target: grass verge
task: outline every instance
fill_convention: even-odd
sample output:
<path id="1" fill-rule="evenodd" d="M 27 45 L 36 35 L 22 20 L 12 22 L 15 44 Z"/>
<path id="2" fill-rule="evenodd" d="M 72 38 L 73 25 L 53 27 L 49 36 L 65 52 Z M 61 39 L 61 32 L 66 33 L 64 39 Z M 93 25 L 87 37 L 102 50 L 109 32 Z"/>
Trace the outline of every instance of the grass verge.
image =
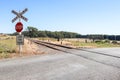
<path id="1" fill-rule="evenodd" d="M 0 58 L 8 58 L 11 53 L 15 53 L 16 51 L 16 46 L 17 48 L 16 43 L 16 39 L 14 38 L 12 39 L 1 39 L 0 42 Z"/>

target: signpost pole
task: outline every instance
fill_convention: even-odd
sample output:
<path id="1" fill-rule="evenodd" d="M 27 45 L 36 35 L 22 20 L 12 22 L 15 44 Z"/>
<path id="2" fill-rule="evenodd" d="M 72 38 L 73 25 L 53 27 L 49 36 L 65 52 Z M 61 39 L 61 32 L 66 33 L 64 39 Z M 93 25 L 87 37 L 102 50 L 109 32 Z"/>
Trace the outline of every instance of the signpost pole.
<path id="1" fill-rule="evenodd" d="M 19 44 L 19 53 L 21 57 L 22 51 L 22 46 L 23 45 Z M 19 32 L 19 35 L 21 35 L 21 32 Z"/>

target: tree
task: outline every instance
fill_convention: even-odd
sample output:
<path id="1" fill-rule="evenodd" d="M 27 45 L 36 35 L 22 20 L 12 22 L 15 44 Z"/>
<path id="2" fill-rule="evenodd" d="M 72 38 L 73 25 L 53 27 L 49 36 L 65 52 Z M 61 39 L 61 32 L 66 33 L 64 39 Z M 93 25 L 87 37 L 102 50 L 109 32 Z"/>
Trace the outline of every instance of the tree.
<path id="1" fill-rule="evenodd" d="M 45 32 L 46 31 L 38 31 L 38 37 L 47 37 L 47 36 Z"/>
<path id="2" fill-rule="evenodd" d="M 27 26 L 27 30 L 29 33 L 29 37 L 38 37 L 38 29 L 34 27 L 29 26 L 28 28 Z"/>

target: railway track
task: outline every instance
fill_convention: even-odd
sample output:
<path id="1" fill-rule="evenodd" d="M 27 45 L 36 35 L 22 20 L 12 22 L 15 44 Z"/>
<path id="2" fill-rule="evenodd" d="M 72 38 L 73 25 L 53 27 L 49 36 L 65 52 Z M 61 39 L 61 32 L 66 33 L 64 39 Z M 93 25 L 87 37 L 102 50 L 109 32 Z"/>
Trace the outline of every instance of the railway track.
<path id="1" fill-rule="evenodd" d="M 66 52 L 68 52 L 58 48 L 60 47 L 68 49 L 72 49 L 84 51 L 97 54 L 108 56 L 118 58 L 120 58 L 120 56 L 117 56 L 103 53 L 94 51 L 87 50 L 82 48 L 78 49 L 80 48 L 75 48 L 67 46 L 57 44 L 46 42 L 35 40 L 31 40 L 36 43 L 50 48 L 61 51 Z M 55 47 L 56 46 L 58 47 Z"/>
<path id="2" fill-rule="evenodd" d="M 87 49 L 84 49 L 80 48 L 82 49 L 74 48 L 67 46 L 56 44 L 51 43 L 47 42 L 45 42 L 37 40 L 30 40 L 33 42 L 39 45 L 42 45 L 55 50 L 63 52 L 74 55 L 82 57 L 86 59 L 94 61 L 102 64 L 110 66 L 115 67 L 120 69 L 120 66 L 117 65 L 117 66 L 114 64 L 109 63 L 105 62 L 95 59 L 92 58 L 79 53 L 80 54 L 77 54 L 72 51 L 69 51 L 73 49 L 73 50 L 80 51 L 88 52 L 90 55 L 90 53 L 95 54 L 99 56 L 100 55 L 110 57 L 113 59 L 118 59 L 120 62 L 120 56 L 117 56 L 109 54 L 99 52 L 93 51 L 91 51 Z"/>
<path id="3" fill-rule="evenodd" d="M 74 48 L 62 45 L 50 43 L 49 42 L 45 42 L 37 40 L 30 40 L 33 42 L 39 45 L 42 45 L 52 49 L 64 52 L 69 53 L 64 49 L 74 49 Z"/>

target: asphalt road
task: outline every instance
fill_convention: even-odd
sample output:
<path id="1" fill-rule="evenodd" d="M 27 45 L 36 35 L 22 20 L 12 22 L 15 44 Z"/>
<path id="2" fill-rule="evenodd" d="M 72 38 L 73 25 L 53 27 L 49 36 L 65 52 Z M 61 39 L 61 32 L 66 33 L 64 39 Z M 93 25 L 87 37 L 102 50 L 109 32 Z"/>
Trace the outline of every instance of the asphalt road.
<path id="1" fill-rule="evenodd" d="M 62 52 L 56 52 L 56 54 L 44 54 L 46 55 L 28 57 L 11 59 L 1 60 L 0 61 L 0 80 L 120 80 L 120 58 L 118 57 L 113 57 L 116 56 L 120 56 L 120 48 L 97 48 L 99 49 L 94 49 L 76 50 L 67 50 L 68 53 Z M 111 55 L 115 55 L 113 56 L 101 55 L 102 53 Z M 95 53 L 100 53 L 98 54 Z"/>

